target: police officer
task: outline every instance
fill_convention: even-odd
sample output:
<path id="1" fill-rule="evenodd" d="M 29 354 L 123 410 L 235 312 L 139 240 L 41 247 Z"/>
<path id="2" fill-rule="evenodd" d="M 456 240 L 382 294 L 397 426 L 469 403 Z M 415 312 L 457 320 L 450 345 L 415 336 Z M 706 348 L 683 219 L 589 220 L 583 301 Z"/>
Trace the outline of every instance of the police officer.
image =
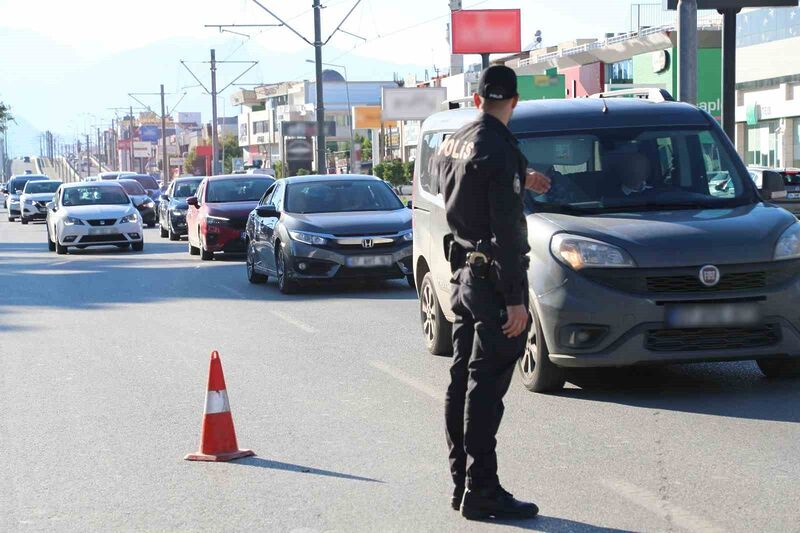
<path id="1" fill-rule="evenodd" d="M 538 514 L 537 505 L 517 500 L 501 486 L 497 475 L 496 436 L 504 410 L 502 399 L 508 389 L 516 362 L 524 352 L 530 324 L 527 276 L 529 246 L 523 208 L 523 188 L 529 188 L 543 194 L 549 190 L 550 180 L 542 174 L 527 170 L 527 162 L 507 124 L 518 101 L 516 74 L 506 66 L 491 66 L 482 73 L 474 103 L 482 111 L 475 121 L 463 127 L 442 143 L 437 151 L 435 162 L 446 204 L 446 216 L 452 234 L 447 245 L 453 275 L 451 301 L 456 320 L 453 329 L 454 355 L 445 406 L 446 430 L 452 476 L 455 486 L 451 504 L 466 518 L 532 518 Z"/>

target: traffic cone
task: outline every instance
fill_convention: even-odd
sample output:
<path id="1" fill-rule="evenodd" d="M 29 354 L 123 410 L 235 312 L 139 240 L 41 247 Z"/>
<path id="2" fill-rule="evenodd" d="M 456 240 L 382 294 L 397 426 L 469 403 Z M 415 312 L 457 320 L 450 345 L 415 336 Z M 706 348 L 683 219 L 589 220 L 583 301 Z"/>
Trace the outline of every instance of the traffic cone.
<path id="1" fill-rule="evenodd" d="M 240 450 L 237 443 L 221 362 L 217 351 L 213 351 L 211 355 L 205 408 L 202 426 L 200 450 L 198 452 L 186 455 L 185 460 L 220 462 L 256 455 L 252 450 Z"/>

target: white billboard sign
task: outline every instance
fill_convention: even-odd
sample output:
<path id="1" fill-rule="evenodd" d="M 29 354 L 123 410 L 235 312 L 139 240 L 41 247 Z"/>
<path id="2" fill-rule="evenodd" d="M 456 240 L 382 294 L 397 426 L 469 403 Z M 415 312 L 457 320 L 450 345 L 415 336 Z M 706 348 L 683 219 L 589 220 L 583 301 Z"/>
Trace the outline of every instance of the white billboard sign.
<path id="1" fill-rule="evenodd" d="M 152 146 L 150 142 L 135 141 L 133 144 L 133 152 L 134 157 L 143 158 L 147 158 L 151 157 L 152 150 Z"/>
<path id="2" fill-rule="evenodd" d="M 400 120 L 404 121 L 415 120 L 422 120 L 443 109 L 443 104 L 447 99 L 447 89 L 441 87 L 399 88 L 383 87 L 382 92 L 381 108 L 383 120 Z"/>
<path id="3" fill-rule="evenodd" d="M 185 158 L 181 157 L 170 157 L 170 165 L 173 166 L 177 166 L 181 167 L 183 166 L 185 162 Z"/>
<path id="4" fill-rule="evenodd" d="M 201 117 L 201 113 L 197 112 L 177 112 L 175 122 L 179 124 L 194 125 L 200 125 L 202 122 Z"/>

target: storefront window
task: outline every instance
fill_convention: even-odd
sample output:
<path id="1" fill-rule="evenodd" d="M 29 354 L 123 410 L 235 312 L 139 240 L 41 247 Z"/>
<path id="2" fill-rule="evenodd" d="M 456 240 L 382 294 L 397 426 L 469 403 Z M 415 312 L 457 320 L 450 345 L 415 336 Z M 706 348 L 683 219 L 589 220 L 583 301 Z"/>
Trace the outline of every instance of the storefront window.
<path id="1" fill-rule="evenodd" d="M 800 119 L 795 119 L 794 131 L 793 164 L 792 166 L 795 168 L 800 168 Z"/>
<path id="2" fill-rule="evenodd" d="M 778 131 L 780 125 L 778 120 L 761 121 L 757 125 L 747 126 L 746 143 L 746 164 L 751 165 L 769 167 L 782 167 L 782 161 L 779 148 L 779 135 Z"/>
<path id="3" fill-rule="evenodd" d="M 610 73 L 609 84 L 633 84 L 633 59 L 628 59 L 611 64 L 611 68 L 609 70 Z"/>

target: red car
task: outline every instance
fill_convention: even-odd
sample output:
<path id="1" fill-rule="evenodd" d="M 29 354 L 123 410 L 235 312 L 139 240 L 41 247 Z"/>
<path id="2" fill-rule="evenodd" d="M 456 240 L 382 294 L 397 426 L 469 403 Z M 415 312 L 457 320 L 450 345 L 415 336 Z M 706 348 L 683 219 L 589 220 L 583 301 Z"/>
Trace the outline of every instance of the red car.
<path id="1" fill-rule="evenodd" d="M 246 175 L 238 174 L 206 177 L 198 187 L 196 196 L 187 199 L 188 208 L 186 217 L 187 223 L 189 254 L 200 255 L 202 260 L 211 260 L 215 252 L 242 253 L 246 251 L 245 229 L 249 213 L 254 209 L 265 192 L 275 180 L 268 175 Z"/>

